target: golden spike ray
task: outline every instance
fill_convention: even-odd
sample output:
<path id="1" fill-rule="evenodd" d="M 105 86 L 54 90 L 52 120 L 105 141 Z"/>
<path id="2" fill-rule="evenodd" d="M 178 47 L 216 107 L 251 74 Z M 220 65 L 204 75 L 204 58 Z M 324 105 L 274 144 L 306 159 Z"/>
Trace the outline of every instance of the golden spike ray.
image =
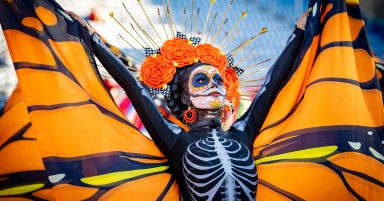
<path id="1" fill-rule="evenodd" d="M 135 19 L 129 11 L 125 4 L 123 2 L 122 4 L 123 6 L 130 17 L 134 22 L 136 25 L 140 30 L 141 32 L 143 29 Z M 152 41 L 152 39 L 149 35 L 148 37 L 143 31 L 144 36 L 150 41 Z M 156 48 L 157 44 L 156 44 L 152 47 L 155 48 Z"/>
<path id="2" fill-rule="evenodd" d="M 220 45 L 220 47 L 224 47 L 223 46 L 228 38 L 229 38 L 232 33 L 237 27 L 244 18 L 247 17 L 248 14 L 246 12 L 242 12 L 241 16 L 240 17 L 236 22 L 232 28 L 230 30 L 226 36 L 222 41 Z"/>
<path id="3" fill-rule="evenodd" d="M 129 67 L 130 66 L 126 66 L 124 67 L 134 72 L 137 72 L 139 70 L 137 68 Z M 98 68 L 106 69 L 105 68 L 104 66 L 100 64 L 96 64 Z M 130 59 L 132 61 L 134 60 L 130 58 L 129 58 L 125 58 L 129 60 Z M 137 62 L 140 61 L 139 59 Z"/>
<path id="4" fill-rule="evenodd" d="M 140 38 L 149 48 L 151 46 L 149 45 L 148 44 L 141 36 L 134 27 L 132 23 L 130 23 L 131 27 L 134 31 Z"/>
<path id="5" fill-rule="evenodd" d="M 247 86 L 241 86 L 238 88 L 242 89 L 247 88 L 251 88 L 260 87 L 264 85 L 262 84 L 255 84 L 257 85 Z"/>
<path id="6" fill-rule="evenodd" d="M 146 55 L 142 52 L 140 51 L 131 44 L 120 34 L 119 33 L 119 37 L 125 42 L 133 49 L 143 56 L 146 57 Z"/>
<path id="7" fill-rule="evenodd" d="M 192 0 L 191 14 L 191 18 L 190 31 L 191 36 L 193 32 L 193 21 L 194 7 L 194 0 Z"/>
<path id="8" fill-rule="evenodd" d="M 206 17 L 203 30 L 202 35 L 206 34 L 205 33 L 208 22 L 210 15 L 212 9 L 214 4 L 216 1 L 217 0 L 210 0 L 210 6 Z"/>
<path id="9" fill-rule="evenodd" d="M 245 101 L 254 101 L 250 98 L 252 97 L 246 96 L 242 96 L 238 99 Z"/>
<path id="10" fill-rule="evenodd" d="M 246 83 L 253 82 L 261 81 L 265 79 L 265 77 L 259 77 L 259 78 L 248 80 L 241 80 L 238 82 L 242 83 Z"/>
<path id="11" fill-rule="evenodd" d="M 200 8 L 198 8 L 197 11 L 197 13 L 195 25 L 195 30 L 194 37 L 196 37 L 198 32 L 198 21 L 200 12 Z"/>
<path id="12" fill-rule="evenodd" d="M 168 41 L 170 39 L 167 33 L 163 20 L 160 12 L 160 8 L 157 8 L 159 19 L 161 23 L 165 34 L 167 38 Z"/>
<path id="13" fill-rule="evenodd" d="M 184 33 L 186 36 L 187 32 L 186 34 L 187 24 L 186 25 L 187 21 L 186 23 L 187 19 L 186 7 L 184 7 Z"/>
<path id="14" fill-rule="evenodd" d="M 234 66 L 238 66 L 243 63 L 255 57 L 259 56 L 259 53 L 255 53 L 255 54 L 250 55 L 244 58 L 240 59 L 239 60 L 238 62 L 234 64 Z"/>
<path id="15" fill-rule="evenodd" d="M 168 6 L 167 8 L 164 2 L 164 0 L 162 0 L 162 6 L 163 4 L 164 11 L 166 15 L 167 24 L 168 24 L 171 34 L 172 39 L 174 36 L 175 38 L 175 35 L 173 29 L 172 23 L 169 16 L 169 11 Z"/>
<path id="16" fill-rule="evenodd" d="M 269 59 L 264 60 L 260 62 L 258 62 L 254 64 L 252 64 L 243 68 L 243 70 L 245 70 L 259 65 L 265 63 L 269 61 L 271 61 L 270 57 Z"/>
<path id="17" fill-rule="evenodd" d="M 141 46 L 144 48 L 144 47 L 131 33 L 121 24 L 119 20 L 116 19 L 113 12 L 112 12 L 108 15 L 112 18 L 113 18 L 116 23 L 122 28 L 123 28 L 123 30 L 127 32 L 132 38 L 133 39 Z"/>
<path id="18" fill-rule="evenodd" d="M 163 43 L 164 43 L 162 39 L 155 28 L 152 22 L 148 16 L 145 9 L 144 8 L 141 2 L 141 0 L 137 0 L 137 1 L 139 4 L 146 17 L 152 28 L 158 37 L 162 44 Z"/>
<path id="19" fill-rule="evenodd" d="M 245 88 L 254 87 L 258 87 L 262 85 L 263 84 L 259 82 L 262 81 L 262 80 L 258 81 L 253 82 L 255 83 L 250 82 L 240 83 L 239 89 L 240 88 Z"/>
<path id="20" fill-rule="evenodd" d="M 146 37 L 150 40 L 151 44 L 155 46 L 154 50 L 155 49 L 159 49 L 161 47 L 156 44 L 156 43 L 144 29 L 141 29 L 141 30 L 145 36 L 148 36 Z"/>
<path id="21" fill-rule="evenodd" d="M 207 43 L 209 36 L 213 27 L 213 25 L 217 17 L 217 14 L 219 13 L 216 12 L 213 19 L 208 31 L 207 35 L 206 36 L 205 42 L 203 43 Z"/>
<path id="22" fill-rule="evenodd" d="M 257 95 L 258 93 L 256 92 L 252 92 L 240 91 L 240 94 L 243 95 Z"/>
<path id="23" fill-rule="evenodd" d="M 177 36 L 174 34 L 177 32 L 176 25 L 173 25 L 173 22 L 170 15 L 170 10 L 168 6 L 166 7 L 168 16 L 170 23 L 171 26 L 173 31 L 173 37 Z"/>
<path id="24" fill-rule="evenodd" d="M 215 43 L 216 38 L 218 35 L 218 34 L 221 30 L 223 26 L 224 25 L 225 25 L 227 20 L 229 19 L 225 17 L 228 13 L 232 5 L 234 0 L 231 0 L 226 9 L 226 10 L 221 18 L 219 22 L 218 28 L 216 29 L 215 33 L 212 38 L 211 41 L 212 44 Z"/>
<path id="25" fill-rule="evenodd" d="M 223 50 L 227 48 L 229 44 L 231 44 L 233 41 L 237 36 L 241 30 L 239 29 L 234 33 L 235 34 L 230 37 L 228 42 L 227 43 L 223 45 L 221 49 L 223 49 Z"/>
<path id="26" fill-rule="evenodd" d="M 176 32 L 177 32 L 178 28 L 177 30 L 176 22 L 174 18 L 173 11 L 169 0 L 167 0 L 168 5 L 170 13 L 170 18 L 172 22 L 172 26 L 173 25 Z"/>
<path id="27" fill-rule="evenodd" d="M 265 27 L 263 27 L 261 31 L 259 33 L 248 40 L 242 43 L 232 50 L 231 49 L 230 53 L 232 56 L 236 56 L 240 51 L 247 47 L 248 47 L 248 45 L 254 41 L 260 36 L 268 31 L 269 30 Z"/>
<path id="28" fill-rule="evenodd" d="M 251 75 L 255 73 L 264 71 L 270 68 L 266 67 L 263 67 L 265 68 L 256 69 L 258 70 L 251 71 L 241 74 L 241 76 L 244 76 L 242 77 L 249 75 Z"/>

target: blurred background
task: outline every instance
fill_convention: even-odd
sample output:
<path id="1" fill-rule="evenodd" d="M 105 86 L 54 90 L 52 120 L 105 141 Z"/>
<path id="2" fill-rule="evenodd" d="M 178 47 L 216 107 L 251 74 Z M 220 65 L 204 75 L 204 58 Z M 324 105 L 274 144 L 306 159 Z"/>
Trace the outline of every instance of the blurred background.
<path id="1" fill-rule="evenodd" d="M 229 52 L 238 45 L 260 32 L 263 27 L 268 27 L 268 32 L 259 38 L 246 49 L 234 57 L 237 62 L 242 61 L 240 67 L 255 68 L 254 72 L 240 79 L 249 80 L 256 86 L 262 83 L 258 79 L 263 77 L 266 71 L 273 63 L 283 49 L 289 36 L 293 30 L 297 19 L 306 9 L 308 5 L 308 0 L 234 0 L 227 16 L 228 20 L 219 33 L 215 35 L 215 31 L 219 23 L 225 21 L 222 16 L 231 0 L 217 0 L 210 12 L 210 18 L 205 24 L 207 14 L 210 9 L 210 0 L 195 0 L 181 1 L 171 0 L 171 6 L 174 17 L 175 25 L 179 31 L 186 33 L 188 37 L 195 35 L 201 37 L 204 42 L 209 34 L 207 42 L 212 42 L 217 46 L 221 46 L 224 52 Z M 164 30 L 162 20 L 166 22 L 162 0 L 141 0 L 142 4 L 158 33 L 154 32 L 140 6 L 136 0 L 116 0 L 112 1 L 102 0 L 57 0 L 65 9 L 73 11 L 88 20 L 101 36 L 106 38 L 109 43 L 123 50 L 134 63 L 140 64 L 144 58 L 133 49 L 143 50 L 141 46 L 131 37 L 109 16 L 109 12 L 114 12 L 116 18 L 128 29 L 133 33 L 130 25 L 135 23 L 121 4 L 123 2 L 139 25 L 151 35 L 156 43 L 161 44 L 156 34 L 164 38 L 171 33 Z M 379 58 L 384 59 L 384 1 L 380 0 L 360 1 L 363 15 L 365 19 L 369 38 L 372 48 Z M 0 33 L 0 108 L 12 91 L 17 81 L 2 33 Z M 211 32 L 210 27 L 213 17 L 217 12 L 218 14 Z M 163 20 L 158 17 L 158 7 Z M 194 9 L 192 14 L 192 1 L 194 1 Z M 122 40 L 120 33 L 126 41 Z M 196 10 L 200 10 L 198 16 Z M 255 65 L 261 61 L 261 65 Z M 247 60 L 251 55 L 252 59 Z M 165 27 L 169 30 L 167 26 L 165 22 Z"/>

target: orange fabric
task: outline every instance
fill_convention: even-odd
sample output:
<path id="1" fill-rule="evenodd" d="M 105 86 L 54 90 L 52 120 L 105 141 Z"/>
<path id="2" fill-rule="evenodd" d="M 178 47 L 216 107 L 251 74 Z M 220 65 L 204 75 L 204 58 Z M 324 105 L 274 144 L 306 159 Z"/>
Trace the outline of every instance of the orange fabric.
<path id="1" fill-rule="evenodd" d="M 37 105 L 54 105 L 64 103 L 72 103 L 81 102 L 89 100 L 89 98 L 82 90 L 79 86 L 72 82 L 69 78 L 64 75 L 60 73 L 49 71 L 42 71 L 30 69 L 20 69 L 16 71 L 21 86 L 26 85 L 28 86 L 27 90 L 23 90 L 23 95 L 25 99 L 28 106 Z M 61 96 L 62 92 L 68 94 L 68 96 Z M 33 85 L 28 83 L 34 83 Z"/>
<path id="2" fill-rule="evenodd" d="M 156 175 L 143 178 L 131 183 L 129 182 L 113 189 L 108 192 L 101 197 L 99 201 L 118 201 L 130 198 L 130 200 L 156 200 L 162 192 L 162 190 L 167 184 L 171 176 L 167 174 L 163 174 L 161 175 Z M 154 183 L 155 184 L 163 188 L 153 188 Z M 176 193 L 172 199 L 178 196 Z M 178 189 L 173 188 L 172 191 L 176 190 Z"/>
<path id="3" fill-rule="evenodd" d="M 384 166 L 379 161 L 360 153 L 350 152 L 344 152 L 346 153 L 341 153 L 330 157 L 330 158 L 327 159 L 331 161 L 335 164 L 344 168 L 358 172 L 360 172 L 373 178 L 377 180 L 382 181 L 384 180 Z"/>
<path id="4" fill-rule="evenodd" d="M 35 64 L 42 64 L 51 66 L 55 65 L 55 61 L 47 46 L 42 42 L 36 38 L 30 36 L 19 31 L 15 30 L 4 30 L 3 32 L 7 42 L 8 47 L 13 63 L 22 62 L 27 62 Z M 25 46 L 25 44 L 28 44 L 28 48 L 20 48 Z"/>
<path id="5" fill-rule="evenodd" d="M 18 86 L 7 103 L 6 111 L 0 118 L 0 159 L 1 163 L 0 168 L 0 182 L 8 182 L 12 183 L 12 180 L 17 178 L 21 179 L 28 178 L 29 175 L 37 171 L 44 171 L 45 169 L 41 158 L 36 139 L 36 133 L 30 125 L 30 121 L 26 105 L 22 100 L 23 99 L 21 91 Z M 28 194 L 29 193 L 15 194 L 12 198 L 8 197 L 6 198 L 0 197 L 0 200 L 30 200 L 20 197 Z M 29 178 L 28 180 L 19 185 L 27 185 L 39 183 L 45 183 L 39 178 Z M 53 196 L 52 192 L 45 192 L 46 196 Z"/>
<path id="6" fill-rule="evenodd" d="M 311 1 L 310 6 L 321 5 L 324 9 L 315 8 L 317 13 L 312 13 L 308 20 L 309 25 L 305 37 L 300 54 L 301 60 L 295 64 L 296 69 L 285 85 L 278 94 L 254 143 L 254 154 L 260 180 L 257 195 L 261 200 L 282 200 L 288 199 L 319 200 L 382 200 L 384 187 L 379 185 L 384 183 L 384 166 L 382 162 L 383 155 L 381 141 L 384 128 L 384 119 L 382 93 L 378 87 L 374 61 L 370 48 L 366 46 L 367 40 L 363 19 L 359 19 L 358 5 L 347 4 L 343 1 L 331 0 L 327 1 Z"/>
<path id="7" fill-rule="evenodd" d="M 32 159 L 27 163 L 17 162 L 16 158 L 8 160 L 6 167 L 1 166 L 0 171 L 13 171 L 25 168 L 29 170 L 37 170 L 39 163 L 32 160 L 36 155 L 40 162 L 44 161 L 45 167 L 40 163 L 40 170 L 46 168 L 47 178 L 53 186 L 51 190 L 45 186 L 32 192 L 28 195 L 40 198 L 52 198 L 58 200 L 77 200 L 98 199 L 103 196 L 135 199 L 139 199 L 148 192 L 148 183 L 154 193 L 163 192 L 171 174 L 159 170 L 167 166 L 166 159 L 153 142 L 131 126 L 114 101 L 104 86 L 90 53 L 87 48 L 91 44 L 82 44 L 90 40 L 83 40 L 84 34 L 75 31 L 81 31 L 78 23 L 73 23 L 59 12 L 60 8 L 46 1 L 31 1 L 31 4 L 25 4 L 19 0 L 15 0 L 9 4 L 0 1 L 0 15 L 6 39 L 16 70 L 23 98 L 11 99 L 10 104 L 22 100 L 27 119 L 21 116 L 7 116 L 6 122 L 13 123 L 5 128 L 9 132 L 16 130 L 22 122 L 26 122 L 30 119 L 35 135 L 35 148 L 32 143 L 21 140 L 11 143 L 0 152 L 0 156 L 8 159 L 14 156 L 19 160 Z M 179 194 L 175 183 L 171 190 L 164 192 L 170 200 L 179 200 Z M 113 174 L 139 170 L 128 180 L 123 176 L 110 179 Z M 84 177 L 93 180 L 106 185 L 100 186 L 93 186 L 87 183 Z M 154 168 L 154 172 L 140 171 L 149 168 Z M 34 135 L 28 130 L 24 135 L 30 137 Z M 103 192 L 114 188 L 120 189 L 120 191 Z M 17 6 L 20 12 L 14 12 L 12 8 Z M 72 25 L 71 34 L 65 29 Z M 14 16 L 5 19 L 3 15 Z M 15 24 L 21 27 L 8 26 Z M 6 133 L 7 137 L 13 135 Z M 29 116 L 26 111 L 28 106 Z M 110 180 L 118 182 L 110 183 Z M 131 188 L 135 190 L 133 194 Z"/>
<path id="8" fill-rule="evenodd" d="M 60 201 L 61 199 L 62 201 L 69 200 L 84 200 L 90 197 L 95 193 L 96 193 L 98 189 L 97 188 L 83 187 L 76 186 L 67 184 L 60 184 L 56 186 L 55 185 L 55 189 L 54 194 L 56 199 Z"/>
<path id="9" fill-rule="evenodd" d="M 53 12 L 46 8 L 42 6 L 37 6 L 35 10 L 36 14 L 43 23 L 48 26 L 52 26 L 56 25 L 58 21 L 56 16 Z"/>
<path id="10" fill-rule="evenodd" d="M 383 187 L 367 181 L 358 177 L 347 173 L 343 173 L 346 178 L 348 182 L 354 190 L 366 200 L 373 201 L 380 201 L 384 199 L 384 189 Z"/>
<path id="11" fill-rule="evenodd" d="M 278 201 L 276 200 L 283 201 L 291 201 L 291 199 L 289 199 L 273 191 L 267 187 L 259 183 L 257 187 L 257 195 L 256 200 L 261 201 L 272 201 L 270 200 Z"/>
<path id="12" fill-rule="evenodd" d="M 352 41 L 351 33 L 349 31 L 345 31 L 350 29 L 349 24 L 349 18 L 347 13 L 343 11 L 343 13 L 336 14 L 331 18 L 328 20 L 324 26 L 324 29 L 322 33 L 321 43 L 321 47 L 332 42 L 343 41 Z"/>
<path id="13" fill-rule="evenodd" d="M 37 197 L 47 200 L 56 200 L 54 195 L 54 191 L 51 189 L 42 189 L 44 190 L 40 190 L 33 193 L 32 194 Z"/>
<path id="14" fill-rule="evenodd" d="M 27 17 L 22 20 L 22 24 L 27 27 L 33 28 L 39 31 L 43 31 L 43 26 L 38 19 L 31 17 Z"/>
<path id="15" fill-rule="evenodd" d="M 283 162 L 285 163 L 258 165 L 259 179 L 265 180 L 272 184 L 296 195 L 305 200 L 356 200 L 348 190 L 347 190 L 339 176 L 328 168 L 322 165 L 313 163 L 304 163 L 295 162 L 297 163 Z M 332 187 L 332 191 L 328 191 L 330 184 Z M 274 200 L 267 197 L 264 200 Z"/>
<path id="16" fill-rule="evenodd" d="M 85 51 L 81 44 L 77 42 L 57 42 L 50 40 L 50 44 L 51 44 L 54 51 L 60 59 L 68 69 L 80 83 L 81 87 L 86 92 L 88 96 L 99 104 L 119 115 L 123 118 L 125 118 L 117 107 L 113 101 L 110 101 L 110 97 L 108 93 L 103 86 L 102 82 L 100 78 L 95 76 L 85 76 L 83 75 L 93 74 L 95 73 L 91 66 L 89 62 Z M 83 68 L 79 68 L 79 66 L 83 66 Z"/>

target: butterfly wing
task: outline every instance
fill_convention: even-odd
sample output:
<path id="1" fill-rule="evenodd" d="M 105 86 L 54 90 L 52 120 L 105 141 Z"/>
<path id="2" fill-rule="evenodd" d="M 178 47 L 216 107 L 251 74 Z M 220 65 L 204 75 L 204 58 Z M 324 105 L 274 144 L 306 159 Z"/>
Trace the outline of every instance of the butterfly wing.
<path id="1" fill-rule="evenodd" d="M 313 10 L 309 17 L 304 41 L 299 55 L 286 83 L 282 88 L 274 102 L 267 116 L 260 133 L 254 143 L 254 154 L 259 176 L 257 199 L 264 200 L 384 200 L 384 174 L 383 129 L 384 123 L 383 104 L 371 50 L 369 46 L 363 20 L 360 13 L 358 1 L 322 0 L 313 0 L 309 3 Z"/>
<path id="2" fill-rule="evenodd" d="M 64 13 L 62 8 L 53 1 L 28 0 L 0 1 L 0 17 L 2 26 L 17 74 L 24 101 L 26 105 L 31 122 L 35 131 L 38 148 L 48 178 L 53 187 L 55 198 L 59 200 L 82 200 L 86 199 L 117 200 L 128 197 L 133 200 L 179 199 L 178 187 L 173 177 L 169 172 L 169 166 L 166 159 L 151 140 L 142 135 L 126 118 L 116 105 L 107 91 L 96 69 L 90 44 L 90 38 L 86 30 Z"/>

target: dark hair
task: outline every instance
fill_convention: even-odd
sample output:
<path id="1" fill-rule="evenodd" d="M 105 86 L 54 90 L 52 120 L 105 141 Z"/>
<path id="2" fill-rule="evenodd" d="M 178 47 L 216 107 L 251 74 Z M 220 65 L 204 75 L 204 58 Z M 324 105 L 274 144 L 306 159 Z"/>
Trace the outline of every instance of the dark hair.
<path id="1" fill-rule="evenodd" d="M 192 71 L 198 67 L 202 66 L 203 65 L 209 65 L 211 64 L 201 63 L 197 63 L 188 67 L 184 67 L 180 69 L 177 69 L 177 71 L 173 79 L 170 83 L 170 90 L 171 90 L 169 99 L 167 101 L 167 105 L 171 112 L 175 117 L 181 121 L 183 121 L 183 113 L 187 108 L 188 110 L 188 105 L 184 104 L 182 101 L 182 94 L 184 93 L 188 93 L 187 88 L 188 90 L 188 82 Z"/>

